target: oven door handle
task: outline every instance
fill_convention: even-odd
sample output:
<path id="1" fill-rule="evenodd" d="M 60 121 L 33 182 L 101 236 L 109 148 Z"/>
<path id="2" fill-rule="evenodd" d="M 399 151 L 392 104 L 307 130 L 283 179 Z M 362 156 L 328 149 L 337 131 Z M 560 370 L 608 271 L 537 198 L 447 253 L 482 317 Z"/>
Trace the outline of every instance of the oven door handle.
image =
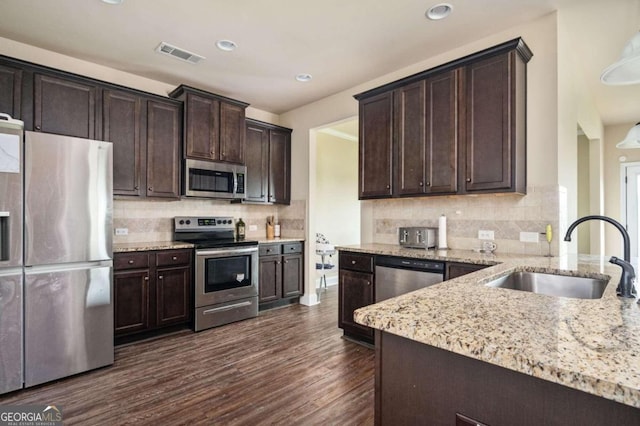
<path id="1" fill-rule="evenodd" d="M 196 250 L 196 257 L 213 256 L 220 257 L 226 255 L 232 255 L 248 253 L 258 252 L 258 247 L 251 247 L 249 248 L 234 248 L 226 249 L 204 250 Z"/>
<path id="2" fill-rule="evenodd" d="M 206 310 L 202 312 L 205 315 L 210 314 L 214 314 L 218 312 L 226 311 L 234 309 L 248 306 L 252 305 L 252 301 L 245 301 L 243 302 L 237 303 L 230 305 L 214 308 Z"/>

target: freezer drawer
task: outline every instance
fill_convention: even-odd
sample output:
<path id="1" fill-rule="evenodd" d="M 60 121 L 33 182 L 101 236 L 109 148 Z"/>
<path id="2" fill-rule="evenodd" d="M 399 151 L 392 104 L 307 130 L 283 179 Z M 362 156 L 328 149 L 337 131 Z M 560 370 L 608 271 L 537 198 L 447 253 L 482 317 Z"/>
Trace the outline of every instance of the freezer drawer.
<path id="1" fill-rule="evenodd" d="M 23 383 L 23 307 L 22 303 L 23 281 L 22 268 L 17 268 L 13 270 L 0 270 L 0 394 L 23 388 Z"/>
<path id="2" fill-rule="evenodd" d="M 34 268 L 25 268 L 25 386 L 31 386 L 114 363 L 113 340 L 114 336 L 112 294 L 112 266 L 110 261 L 99 264 L 82 264 Z"/>

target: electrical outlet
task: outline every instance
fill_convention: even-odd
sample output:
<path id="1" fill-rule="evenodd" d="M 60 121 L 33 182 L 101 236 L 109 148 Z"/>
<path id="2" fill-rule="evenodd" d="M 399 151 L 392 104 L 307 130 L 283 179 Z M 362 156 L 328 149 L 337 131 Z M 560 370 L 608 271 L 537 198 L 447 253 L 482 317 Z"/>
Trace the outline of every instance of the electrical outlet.
<path id="1" fill-rule="evenodd" d="M 479 230 L 478 233 L 478 238 L 482 240 L 494 240 L 494 231 L 490 230 Z"/>
<path id="2" fill-rule="evenodd" d="M 248 227 L 248 231 L 257 231 L 258 228 L 257 225 L 249 225 Z"/>
<path id="3" fill-rule="evenodd" d="M 520 232 L 520 241 L 523 242 L 528 242 L 535 243 L 539 242 L 539 233 L 535 232 Z"/>
<path id="4" fill-rule="evenodd" d="M 119 235 L 120 236 L 124 235 L 128 235 L 128 228 L 115 228 L 115 235 Z"/>

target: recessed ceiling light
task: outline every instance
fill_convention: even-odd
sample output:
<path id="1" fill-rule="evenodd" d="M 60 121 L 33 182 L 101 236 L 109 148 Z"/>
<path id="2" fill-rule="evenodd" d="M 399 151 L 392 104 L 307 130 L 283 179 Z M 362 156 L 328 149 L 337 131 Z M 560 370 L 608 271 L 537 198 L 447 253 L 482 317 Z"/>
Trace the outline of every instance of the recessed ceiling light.
<path id="1" fill-rule="evenodd" d="M 122 4 L 124 0 L 100 0 L 103 2 L 107 4 L 113 5 L 117 5 Z"/>
<path id="2" fill-rule="evenodd" d="M 445 3 L 441 3 L 435 5 L 428 9 L 426 13 L 425 12 L 426 17 L 432 20 L 440 20 L 445 18 L 449 16 L 453 9 L 453 5 Z"/>
<path id="3" fill-rule="evenodd" d="M 219 40 L 216 42 L 216 46 L 221 50 L 230 52 L 236 49 L 237 45 L 236 43 L 230 40 Z"/>
<path id="4" fill-rule="evenodd" d="M 296 80 L 300 82 L 307 82 L 311 81 L 313 77 L 310 74 L 306 73 L 302 73 L 295 76 Z"/>

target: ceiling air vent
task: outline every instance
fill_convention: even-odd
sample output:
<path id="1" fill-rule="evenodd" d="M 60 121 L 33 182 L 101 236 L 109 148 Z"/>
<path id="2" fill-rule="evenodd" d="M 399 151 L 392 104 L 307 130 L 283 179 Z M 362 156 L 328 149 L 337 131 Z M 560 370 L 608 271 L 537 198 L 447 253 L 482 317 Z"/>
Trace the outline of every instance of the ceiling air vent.
<path id="1" fill-rule="evenodd" d="M 205 59 L 205 57 L 196 54 L 180 48 L 176 47 L 165 42 L 161 42 L 155 50 L 160 53 L 172 56 L 178 59 L 195 64 L 199 63 L 200 61 Z"/>

